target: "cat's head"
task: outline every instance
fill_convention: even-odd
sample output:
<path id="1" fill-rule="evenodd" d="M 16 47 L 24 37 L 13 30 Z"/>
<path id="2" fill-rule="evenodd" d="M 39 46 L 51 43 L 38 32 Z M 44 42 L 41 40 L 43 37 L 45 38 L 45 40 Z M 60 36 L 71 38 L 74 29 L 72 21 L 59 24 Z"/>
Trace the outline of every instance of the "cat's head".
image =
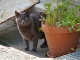
<path id="1" fill-rule="evenodd" d="M 31 21 L 30 22 L 30 18 L 29 13 L 25 12 L 20 13 L 16 11 L 15 12 L 16 20 L 17 24 L 22 25 L 20 26 L 25 26 L 29 25 Z"/>

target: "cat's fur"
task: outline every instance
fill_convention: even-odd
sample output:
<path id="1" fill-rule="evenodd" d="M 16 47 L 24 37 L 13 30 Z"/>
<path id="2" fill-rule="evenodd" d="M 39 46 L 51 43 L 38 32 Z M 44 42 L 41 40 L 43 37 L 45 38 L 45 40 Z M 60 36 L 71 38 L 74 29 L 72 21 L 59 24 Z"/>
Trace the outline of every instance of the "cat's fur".
<path id="1" fill-rule="evenodd" d="M 39 13 L 30 13 L 32 14 L 25 12 L 19 13 L 16 11 L 15 10 L 16 21 L 19 32 L 24 40 L 26 45 L 26 46 L 25 50 L 29 50 L 29 41 L 33 41 L 33 47 L 32 51 L 36 52 L 37 51 L 37 47 L 38 39 L 40 39 L 44 38 L 45 39 L 44 33 L 41 31 L 39 31 L 39 27 L 41 27 L 41 22 L 38 20 L 41 18 Z M 43 44 L 40 46 L 43 47 L 47 46 L 46 39 Z"/>

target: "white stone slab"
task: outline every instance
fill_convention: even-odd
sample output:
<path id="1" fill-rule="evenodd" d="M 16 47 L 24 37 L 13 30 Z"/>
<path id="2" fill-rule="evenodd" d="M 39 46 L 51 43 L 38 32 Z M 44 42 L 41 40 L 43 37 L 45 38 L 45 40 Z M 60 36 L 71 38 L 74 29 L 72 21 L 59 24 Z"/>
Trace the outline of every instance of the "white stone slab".
<path id="1" fill-rule="evenodd" d="M 14 13 L 15 11 L 21 12 L 36 4 L 38 2 L 38 0 L 0 0 L 0 16 L 2 15 L 2 13 L 3 13 L 3 17 L 2 18 L 0 17 L 0 23 L 4 22 L 6 20 L 16 15 Z M 5 11 L 4 11 L 5 10 Z M 4 13 L 3 12 L 4 12 Z"/>
<path id="2" fill-rule="evenodd" d="M 0 45 L 0 60 L 28 60 L 37 58 L 39 58 L 35 56 L 24 52 L 11 47 L 7 47 Z"/>

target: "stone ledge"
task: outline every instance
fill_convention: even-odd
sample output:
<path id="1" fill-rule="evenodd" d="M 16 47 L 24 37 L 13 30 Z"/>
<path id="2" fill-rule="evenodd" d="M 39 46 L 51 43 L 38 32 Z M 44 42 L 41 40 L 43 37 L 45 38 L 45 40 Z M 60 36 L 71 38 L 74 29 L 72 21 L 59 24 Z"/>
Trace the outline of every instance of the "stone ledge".
<path id="1" fill-rule="evenodd" d="M 11 47 L 8 47 L 0 45 L 0 60 L 23 60 L 32 59 L 39 58 L 39 57 L 26 53 L 16 49 Z"/>

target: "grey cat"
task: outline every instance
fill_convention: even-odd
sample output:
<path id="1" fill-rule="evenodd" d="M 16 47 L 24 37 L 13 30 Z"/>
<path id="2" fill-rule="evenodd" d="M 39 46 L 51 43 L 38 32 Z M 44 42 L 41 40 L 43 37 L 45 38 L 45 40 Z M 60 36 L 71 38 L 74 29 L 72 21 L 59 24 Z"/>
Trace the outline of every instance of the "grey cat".
<path id="1" fill-rule="evenodd" d="M 41 44 L 41 48 L 43 48 L 47 46 L 47 44 L 44 33 L 41 31 L 39 31 L 39 29 L 41 26 L 41 21 L 38 20 L 41 18 L 40 13 L 31 13 L 31 14 L 27 12 L 24 12 L 20 13 L 16 11 L 15 10 L 16 21 L 19 32 L 20 33 L 22 37 L 25 42 L 26 46 L 25 50 L 27 50 L 28 52 L 29 48 L 29 41 L 33 41 L 33 47 L 32 51 L 36 52 L 37 51 L 37 47 L 38 39 L 40 39 L 44 38 L 44 41 L 42 45 Z"/>

